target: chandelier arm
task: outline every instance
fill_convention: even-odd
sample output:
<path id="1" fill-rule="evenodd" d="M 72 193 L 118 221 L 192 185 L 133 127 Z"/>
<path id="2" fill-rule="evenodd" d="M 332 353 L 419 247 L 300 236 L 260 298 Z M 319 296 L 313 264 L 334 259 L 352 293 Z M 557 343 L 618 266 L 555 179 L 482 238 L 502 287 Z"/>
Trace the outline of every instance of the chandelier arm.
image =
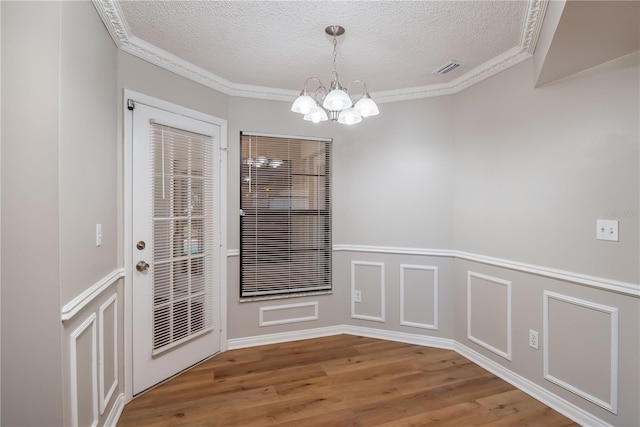
<path id="1" fill-rule="evenodd" d="M 321 106 L 322 102 L 321 102 L 325 97 L 327 93 L 327 90 L 325 86 L 321 84 L 316 90 L 315 93 L 315 98 L 317 103 Z"/>
<path id="2" fill-rule="evenodd" d="M 360 83 L 364 86 L 364 91 L 356 101 L 367 95 L 368 95 L 368 89 L 366 84 L 363 80 L 357 79 L 348 84 L 347 93 L 350 96 L 352 96 L 350 90 L 351 92 L 351 86 L 355 83 Z"/>
<path id="3" fill-rule="evenodd" d="M 319 84 L 319 87 L 324 87 L 324 86 L 322 82 L 319 78 L 315 77 L 312 76 L 312 77 L 307 78 L 304 83 L 303 93 L 302 91 L 301 95 L 308 95 L 307 84 L 309 81 L 314 80 Z"/>

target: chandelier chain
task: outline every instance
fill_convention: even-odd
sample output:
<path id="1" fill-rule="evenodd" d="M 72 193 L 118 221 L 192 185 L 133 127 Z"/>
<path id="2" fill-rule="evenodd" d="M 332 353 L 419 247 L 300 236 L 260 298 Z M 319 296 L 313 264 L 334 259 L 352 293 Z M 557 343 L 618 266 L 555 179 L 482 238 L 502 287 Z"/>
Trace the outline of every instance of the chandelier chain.
<path id="1" fill-rule="evenodd" d="M 335 35 L 334 34 L 333 41 L 333 70 L 336 75 L 337 75 L 336 56 L 337 58 L 337 40 Z"/>

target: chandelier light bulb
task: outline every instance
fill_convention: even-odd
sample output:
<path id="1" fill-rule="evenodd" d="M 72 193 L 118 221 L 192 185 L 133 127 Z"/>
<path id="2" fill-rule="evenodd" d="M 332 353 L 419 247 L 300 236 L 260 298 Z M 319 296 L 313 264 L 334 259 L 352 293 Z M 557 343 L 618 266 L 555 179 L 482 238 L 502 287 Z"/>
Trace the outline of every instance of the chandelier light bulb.
<path id="1" fill-rule="evenodd" d="M 342 124 L 348 124 L 346 125 L 356 124 L 362 121 L 362 116 L 356 112 L 354 108 L 349 108 L 339 113 L 338 122 Z"/>
<path id="2" fill-rule="evenodd" d="M 367 117 L 374 116 L 379 114 L 379 110 L 377 106 L 373 100 L 366 94 L 354 105 L 354 110 L 359 113 L 363 117 Z"/>
<path id="3" fill-rule="evenodd" d="M 348 94 L 344 90 L 340 89 L 334 89 L 326 96 L 323 103 L 323 107 L 329 110 L 337 111 L 341 111 L 346 109 L 352 106 L 352 101 Z"/>
<path id="4" fill-rule="evenodd" d="M 303 119 L 308 121 L 312 121 L 314 123 L 318 123 L 322 121 L 326 121 L 328 120 L 328 116 L 325 110 L 319 106 L 316 105 L 313 110 L 304 116 Z"/>
<path id="5" fill-rule="evenodd" d="M 316 107 L 316 103 L 315 100 L 304 92 L 294 101 L 294 102 L 291 108 L 291 111 L 305 115 L 309 113 L 312 109 Z"/>

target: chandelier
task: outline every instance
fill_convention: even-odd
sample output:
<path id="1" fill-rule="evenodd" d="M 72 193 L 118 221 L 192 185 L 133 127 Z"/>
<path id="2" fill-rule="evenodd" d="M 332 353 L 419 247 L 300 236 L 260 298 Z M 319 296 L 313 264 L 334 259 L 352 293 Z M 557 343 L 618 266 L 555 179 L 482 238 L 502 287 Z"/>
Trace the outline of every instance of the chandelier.
<path id="1" fill-rule="evenodd" d="M 368 92 L 366 83 L 361 80 L 355 80 L 349 84 L 346 91 L 340 83 L 338 73 L 336 69 L 337 43 L 337 37 L 345 33 L 345 29 L 340 26 L 334 25 L 326 27 L 325 32 L 333 37 L 333 64 L 332 81 L 328 91 L 318 77 L 310 77 L 305 81 L 303 90 L 291 107 L 291 111 L 302 114 L 304 119 L 316 123 L 328 120 L 337 121 L 343 124 L 355 124 L 361 122 L 363 118 L 379 114 L 378 108 Z M 364 91 L 359 97 L 352 98 L 350 94 L 351 86 L 355 83 L 362 84 Z M 314 92 L 308 91 L 307 84 L 312 80 L 317 82 L 318 86 Z"/>

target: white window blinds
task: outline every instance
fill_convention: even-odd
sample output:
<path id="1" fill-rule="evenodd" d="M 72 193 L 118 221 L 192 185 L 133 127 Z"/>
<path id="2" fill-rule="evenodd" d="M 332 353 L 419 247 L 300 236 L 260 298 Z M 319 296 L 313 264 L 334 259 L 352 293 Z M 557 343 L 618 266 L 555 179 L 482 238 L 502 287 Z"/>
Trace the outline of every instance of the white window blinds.
<path id="1" fill-rule="evenodd" d="M 212 329 L 210 284 L 213 280 L 214 252 L 213 246 L 214 222 L 213 142 L 211 137 L 159 124 L 151 123 L 151 132 L 153 167 L 153 269 L 153 347 L 152 354 L 157 354 Z"/>
<path id="2" fill-rule="evenodd" d="M 241 297 L 249 297 L 331 290 L 331 194 L 330 187 L 331 141 L 241 134 L 241 246 L 240 250 L 241 280 Z"/>

